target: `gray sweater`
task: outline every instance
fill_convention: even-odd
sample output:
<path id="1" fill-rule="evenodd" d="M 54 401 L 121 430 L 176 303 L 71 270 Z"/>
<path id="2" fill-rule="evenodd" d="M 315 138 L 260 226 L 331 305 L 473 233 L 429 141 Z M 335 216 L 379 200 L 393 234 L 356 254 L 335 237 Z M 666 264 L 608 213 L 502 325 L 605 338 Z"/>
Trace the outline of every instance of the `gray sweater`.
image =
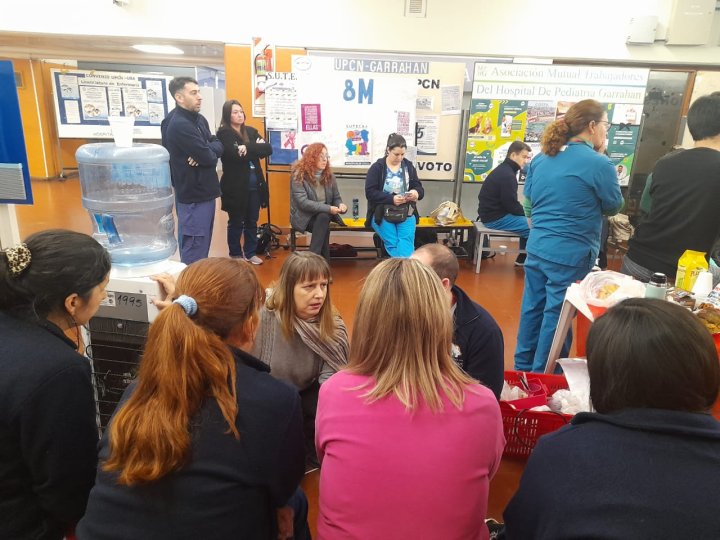
<path id="1" fill-rule="evenodd" d="M 330 214 L 330 206 L 339 206 L 342 202 L 334 175 L 333 175 L 329 184 L 324 187 L 324 196 L 323 200 L 318 200 L 318 196 L 314 187 L 308 181 L 304 181 L 300 185 L 293 176 L 291 182 L 290 219 L 293 229 L 300 231 L 305 231 L 310 220 L 315 215 L 321 213 Z"/>
<path id="2" fill-rule="evenodd" d="M 304 343 L 296 331 L 288 342 L 283 333 L 280 321 L 276 313 L 263 307 L 260 313 L 260 322 L 255 341 L 251 354 L 255 356 L 271 367 L 271 376 L 292 384 L 301 391 L 307 388 L 317 380 L 321 384 L 336 372 L 328 363 L 324 361 Z"/>

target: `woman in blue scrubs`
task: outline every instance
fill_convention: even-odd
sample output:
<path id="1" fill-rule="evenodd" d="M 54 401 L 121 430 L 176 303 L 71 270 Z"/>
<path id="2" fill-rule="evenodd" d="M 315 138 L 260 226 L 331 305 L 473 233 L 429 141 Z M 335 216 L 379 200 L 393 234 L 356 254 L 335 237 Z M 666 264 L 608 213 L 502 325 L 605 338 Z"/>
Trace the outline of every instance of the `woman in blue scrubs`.
<path id="1" fill-rule="evenodd" d="M 615 168 L 609 158 L 599 152 L 605 147 L 610 125 L 605 107 L 595 100 L 583 100 L 573 105 L 564 116 L 547 127 L 542 138 L 542 153 L 533 159 L 529 167 L 524 191 L 526 216 L 530 218 L 532 226 L 527 245 L 528 256 L 525 266 L 525 283 L 514 363 L 517 370 L 540 372 L 544 371 L 566 290 L 573 282 L 583 279 L 594 265 L 599 252 L 602 215 L 614 215 L 621 209 L 623 202 Z M 569 335 L 563 349 L 563 356 L 568 355 L 571 339 Z"/>

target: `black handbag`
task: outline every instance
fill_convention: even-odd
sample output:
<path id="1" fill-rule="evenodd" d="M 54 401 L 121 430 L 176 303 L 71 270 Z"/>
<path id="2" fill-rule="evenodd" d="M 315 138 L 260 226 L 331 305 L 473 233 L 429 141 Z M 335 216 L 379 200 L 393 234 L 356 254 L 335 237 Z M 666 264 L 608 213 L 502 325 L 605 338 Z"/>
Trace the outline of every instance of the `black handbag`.
<path id="1" fill-rule="evenodd" d="M 406 203 L 398 206 L 394 205 L 382 205 L 382 219 L 389 223 L 398 224 L 403 222 L 409 217 L 409 204 Z"/>

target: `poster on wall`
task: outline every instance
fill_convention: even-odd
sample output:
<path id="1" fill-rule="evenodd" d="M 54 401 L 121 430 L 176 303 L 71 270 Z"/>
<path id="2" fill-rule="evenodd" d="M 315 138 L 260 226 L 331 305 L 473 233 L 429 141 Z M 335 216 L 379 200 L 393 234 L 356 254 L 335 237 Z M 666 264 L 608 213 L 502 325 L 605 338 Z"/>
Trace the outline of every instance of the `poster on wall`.
<path id="1" fill-rule="evenodd" d="M 300 150 L 312 142 L 322 142 L 328 147 L 333 167 L 365 168 L 384 155 L 387 138 L 392 132 L 404 136 L 408 144 L 407 156 L 417 156 L 417 166 L 420 179 L 453 180 L 458 173 L 456 159 L 460 133 L 462 92 L 465 70 L 464 64 L 447 62 L 428 62 L 425 58 L 388 56 L 358 53 L 348 53 L 344 55 L 312 54 L 293 57 L 293 72 L 298 73 L 298 89 L 301 118 L 298 135 Z M 365 143 L 362 132 L 366 127 L 368 155 L 355 153 Z M 350 156 L 347 145 L 354 147 Z"/>
<path id="2" fill-rule="evenodd" d="M 595 99 L 605 106 L 612 126 L 609 132 L 608 155 L 618 169 L 618 179 L 626 184 L 630 174 L 638 133 L 649 70 L 636 68 L 482 63 L 475 63 L 474 82 L 468 126 L 464 178 L 465 182 L 482 182 L 494 167 L 504 160 L 509 145 L 517 139 L 530 144 L 534 152 L 538 152 L 542 133 L 549 124 L 562 117 L 573 104 L 584 99 Z"/>
<path id="3" fill-rule="evenodd" d="M 253 81 L 253 91 L 252 95 L 253 117 L 265 117 L 266 97 L 265 92 L 268 79 L 268 72 L 275 72 L 275 47 L 259 37 L 252 38 L 251 57 L 251 70 Z"/>
<path id="4" fill-rule="evenodd" d="M 142 75 L 130 73 L 52 69 L 51 74 L 58 134 L 59 138 L 79 138 L 112 139 L 108 116 L 134 116 L 135 120 L 133 136 L 137 139 L 160 139 L 160 123 L 174 106 L 174 102 L 168 94 L 167 87 L 171 77 Z"/>
<path id="5" fill-rule="evenodd" d="M 298 104 L 296 82 L 296 74 L 290 73 L 268 72 L 267 77 L 265 95 L 266 106 L 265 109 L 266 114 L 265 121 L 267 129 L 296 129 L 298 120 Z"/>

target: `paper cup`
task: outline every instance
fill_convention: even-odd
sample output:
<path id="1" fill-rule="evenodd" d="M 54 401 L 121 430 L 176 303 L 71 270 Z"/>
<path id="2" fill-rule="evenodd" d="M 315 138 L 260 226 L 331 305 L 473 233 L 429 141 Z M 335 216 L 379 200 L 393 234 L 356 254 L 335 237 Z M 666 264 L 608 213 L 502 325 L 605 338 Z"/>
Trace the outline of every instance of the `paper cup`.
<path id="1" fill-rule="evenodd" d="M 134 116 L 125 117 L 117 116 L 108 117 L 116 147 L 132 147 L 133 141 L 133 133 L 135 118 Z"/>
<path id="2" fill-rule="evenodd" d="M 703 271 L 698 274 L 694 285 L 692 291 L 696 298 L 706 298 L 713 288 L 712 285 L 713 276 L 711 272 L 707 271 Z"/>

